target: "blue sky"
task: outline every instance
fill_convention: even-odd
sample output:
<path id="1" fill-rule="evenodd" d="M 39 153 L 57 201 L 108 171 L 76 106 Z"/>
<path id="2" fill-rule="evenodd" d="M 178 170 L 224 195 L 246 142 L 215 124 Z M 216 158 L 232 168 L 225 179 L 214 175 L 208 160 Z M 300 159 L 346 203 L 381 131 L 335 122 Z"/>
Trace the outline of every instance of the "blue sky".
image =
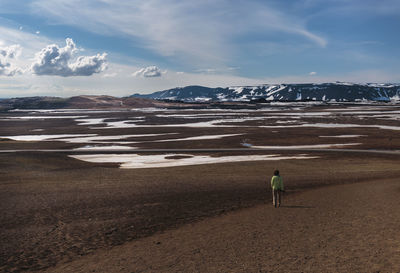
<path id="1" fill-rule="evenodd" d="M 236 0 L 203 1 L 189 0 L 183 1 L 167 0 L 127 1 L 105 0 L 92 1 L 64 0 L 0 0 L 0 97 L 43 95 L 66 96 L 82 94 L 104 94 L 122 96 L 138 92 L 145 93 L 180 86 L 199 84 L 208 86 L 255 85 L 264 83 L 315 82 L 347 81 L 354 82 L 400 82 L 400 71 L 398 63 L 400 59 L 400 0 L 304 0 L 246 1 Z"/>

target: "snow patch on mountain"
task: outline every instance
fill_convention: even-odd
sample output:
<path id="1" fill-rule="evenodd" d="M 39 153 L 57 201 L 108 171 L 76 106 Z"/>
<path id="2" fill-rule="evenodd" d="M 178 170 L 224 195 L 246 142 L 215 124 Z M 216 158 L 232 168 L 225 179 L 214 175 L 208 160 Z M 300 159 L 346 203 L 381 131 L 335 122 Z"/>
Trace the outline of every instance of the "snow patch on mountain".
<path id="1" fill-rule="evenodd" d="M 390 84 L 361 84 L 337 82 L 333 83 L 327 83 L 317 84 L 313 83 L 307 84 L 269 84 L 254 86 L 237 86 L 222 88 L 211 88 L 200 86 L 191 86 L 176 88 L 145 95 L 136 94 L 132 97 L 141 97 L 162 100 L 175 100 L 187 102 L 233 101 L 242 101 L 246 102 L 253 101 L 309 101 L 342 102 L 359 102 L 363 101 L 396 102 L 400 102 L 400 85 Z"/>

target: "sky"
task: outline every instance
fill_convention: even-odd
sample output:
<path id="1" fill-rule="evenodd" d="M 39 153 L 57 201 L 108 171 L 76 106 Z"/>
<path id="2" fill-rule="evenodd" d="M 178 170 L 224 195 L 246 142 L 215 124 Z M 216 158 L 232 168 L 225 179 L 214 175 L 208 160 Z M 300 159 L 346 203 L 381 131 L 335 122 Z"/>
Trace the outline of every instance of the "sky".
<path id="1" fill-rule="evenodd" d="M 132 0 L 128 1 L 106 0 L 0 0 L 0 98 L 31 96 L 50 96 L 101 95 L 126 96 L 136 93 L 146 93 L 190 85 L 217 87 L 286 83 L 317 83 L 341 81 L 359 83 L 373 82 L 384 83 L 400 83 L 400 77 L 400 1 L 394 0 L 204 0 Z"/>

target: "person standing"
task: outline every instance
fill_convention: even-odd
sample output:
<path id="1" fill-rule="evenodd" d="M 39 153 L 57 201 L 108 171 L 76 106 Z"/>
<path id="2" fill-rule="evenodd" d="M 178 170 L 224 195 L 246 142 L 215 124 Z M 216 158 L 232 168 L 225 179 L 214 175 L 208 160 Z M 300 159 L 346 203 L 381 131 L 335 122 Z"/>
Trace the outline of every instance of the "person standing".
<path id="1" fill-rule="evenodd" d="M 271 184 L 273 199 L 273 204 L 275 207 L 280 207 L 282 198 L 282 192 L 284 191 L 284 187 L 282 178 L 279 173 L 279 170 L 275 170 L 274 173 L 273 177 L 271 179 Z"/>

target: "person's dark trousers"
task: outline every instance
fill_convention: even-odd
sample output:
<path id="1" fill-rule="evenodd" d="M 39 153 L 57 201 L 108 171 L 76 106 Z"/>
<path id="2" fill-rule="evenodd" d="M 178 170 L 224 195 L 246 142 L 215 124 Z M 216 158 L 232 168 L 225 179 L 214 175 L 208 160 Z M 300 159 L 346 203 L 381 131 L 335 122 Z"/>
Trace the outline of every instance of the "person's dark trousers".
<path id="1" fill-rule="evenodd" d="M 276 190 L 273 189 L 272 191 L 273 199 L 273 205 L 276 207 L 281 205 L 281 201 L 282 191 L 280 189 Z"/>

